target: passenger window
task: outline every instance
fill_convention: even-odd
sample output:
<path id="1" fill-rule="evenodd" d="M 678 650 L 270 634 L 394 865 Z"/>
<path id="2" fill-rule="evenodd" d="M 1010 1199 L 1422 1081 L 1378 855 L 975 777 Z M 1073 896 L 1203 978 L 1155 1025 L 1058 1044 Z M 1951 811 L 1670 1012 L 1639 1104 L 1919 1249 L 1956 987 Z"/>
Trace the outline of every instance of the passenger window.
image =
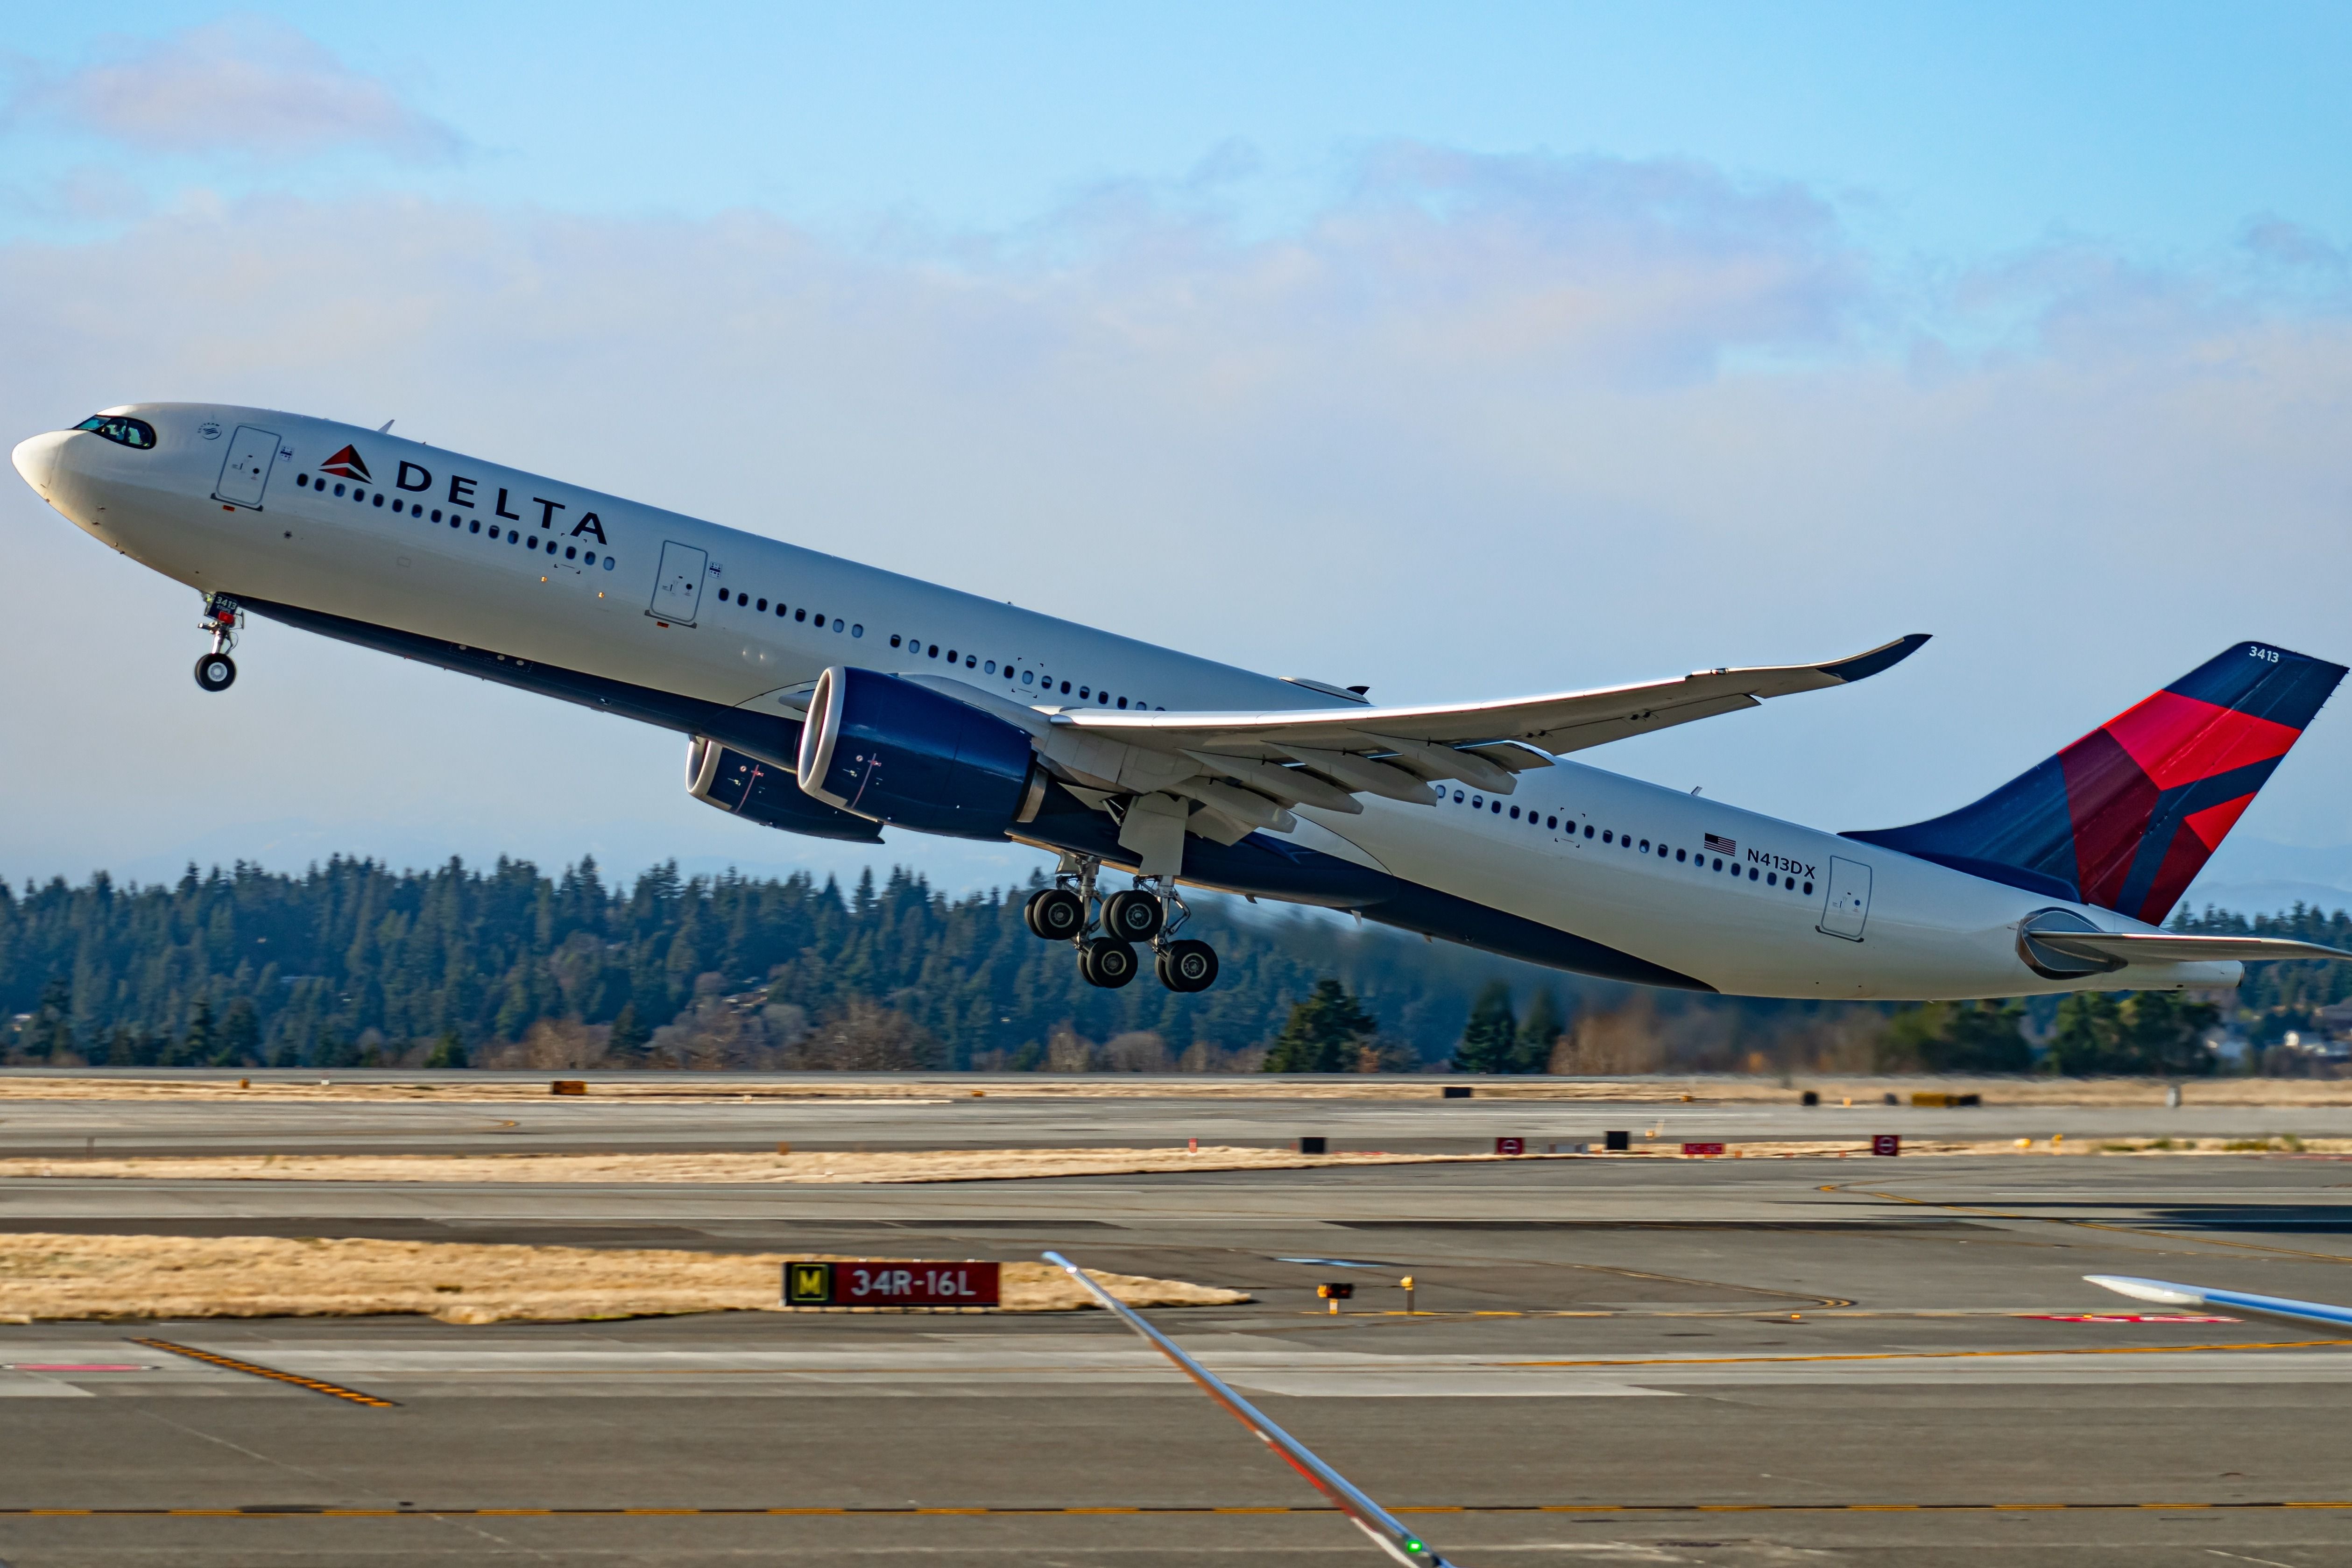
<path id="1" fill-rule="evenodd" d="M 335 497 L 340 498 L 344 495 L 346 487 L 340 482 L 335 485 L 332 492 Z"/>
<path id="2" fill-rule="evenodd" d="M 1452 793 L 1452 798 L 1454 803 L 1461 803 L 1464 799 L 1464 791 L 1457 789 Z"/>
<path id="3" fill-rule="evenodd" d="M 1034 679 L 1034 672 L 1028 671 L 1023 671 L 1021 675 L 1021 680 L 1024 685 L 1031 684 Z"/>
<path id="4" fill-rule="evenodd" d="M 382 492 L 378 492 L 373 496 L 373 505 L 378 508 L 383 507 L 385 500 L 385 495 Z"/>
<path id="5" fill-rule="evenodd" d="M 1675 858 L 1679 864 L 1686 859 L 1686 851 L 1682 849 L 1677 849 L 1675 853 Z"/>
<path id="6" fill-rule="evenodd" d="M 1812 882 L 1809 880 L 1803 884 L 1802 891 L 1808 895 L 1811 894 L 1814 890 Z"/>
<path id="7" fill-rule="evenodd" d="M 1547 817 L 1546 822 L 1548 829 L 1557 829 L 1559 826 L 1559 818 L 1555 816 Z"/>
<path id="8" fill-rule="evenodd" d="M 1508 815 L 1513 819 L 1518 819 L 1521 815 L 1520 807 L 1514 805 L 1510 809 Z"/>
<path id="9" fill-rule="evenodd" d="M 1470 802 L 1474 810 L 1483 809 L 1485 803 L 1483 795 L 1474 795 Z"/>
<path id="10" fill-rule="evenodd" d="M 837 634 L 844 629 L 844 621 L 836 616 L 832 623 L 832 630 Z"/>
<path id="11" fill-rule="evenodd" d="M 436 508 L 431 512 L 430 521 L 437 523 L 442 521 L 442 512 Z"/>
<path id="12" fill-rule="evenodd" d="M 597 562 L 597 557 L 593 552 L 588 552 L 584 557 L 584 563 L 589 566 L 594 566 Z"/>
<path id="13" fill-rule="evenodd" d="M 307 473 L 298 474 L 297 480 L 298 488 L 307 488 L 310 481 Z"/>
<path id="14" fill-rule="evenodd" d="M 894 648 L 901 647 L 902 639 L 899 635 L 895 634 L 891 637 L 889 646 Z"/>
<path id="15" fill-rule="evenodd" d="M 1759 873 L 1756 868 L 1750 866 L 1748 869 L 1747 876 L 1748 880 L 1753 881 L 1758 879 Z"/>
<path id="16" fill-rule="evenodd" d="M 1602 842 L 1607 843 L 1613 843 L 1613 830 L 1602 833 Z"/>
<path id="17" fill-rule="evenodd" d="M 1723 868 L 1723 862 L 1719 858 L 1713 860 L 1711 869 L 1719 873 Z"/>
<path id="18" fill-rule="evenodd" d="M 796 622 L 805 622 L 807 616 L 807 609 L 803 608 L 794 613 L 794 618 Z"/>
<path id="19" fill-rule="evenodd" d="M 1502 803 L 1499 799 L 1490 803 L 1490 812 L 1495 815 L 1500 815 L 1504 806 Z"/>
<path id="20" fill-rule="evenodd" d="M 855 624 L 851 629 L 851 634 L 854 638 L 862 638 L 863 633 L 862 624 Z M 839 629 L 837 622 L 835 629 Z"/>
<path id="21" fill-rule="evenodd" d="M 787 615 L 787 607 L 782 601 L 778 601 L 775 605 L 774 614 L 779 618 L 784 618 Z M 607 557 L 608 564 L 611 558 Z"/>
<path id="22" fill-rule="evenodd" d="M 722 604 L 730 601 L 730 590 L 724 587 L 719 590 L 718 597 Z"/>
<path id="23" fill-rule="evenodd" d="M 1070 682 L 1066 679 L 1060 683 L 1059 691 L 1066 695 L 1070 693 L 1071 689 Z"/>
<path id="24" fill-rule="evenodd" d="M 577 556 L 577 547 L 566 545 L 565 555 L 567 560 L 573 559 Z"/>
<path id="25" fill-rule="evenodd" d="M 1096 696 L 1096 700 L 1098 705 L 1108 705 L 1108 693 L 1098 691 Z"/>
<path id="26" fill-rule="evenodd" d="M 769 602 L 763 597 L 756 600 L 755 609 L 760 612 L 765 612 L 769 606 Z"/>
<path id="27" fill-rule="evenodd" d="M 1117 700 L 1116 707 L 1124 710 L 1129 705 L 1128 699 L 1122 696 Z"/>

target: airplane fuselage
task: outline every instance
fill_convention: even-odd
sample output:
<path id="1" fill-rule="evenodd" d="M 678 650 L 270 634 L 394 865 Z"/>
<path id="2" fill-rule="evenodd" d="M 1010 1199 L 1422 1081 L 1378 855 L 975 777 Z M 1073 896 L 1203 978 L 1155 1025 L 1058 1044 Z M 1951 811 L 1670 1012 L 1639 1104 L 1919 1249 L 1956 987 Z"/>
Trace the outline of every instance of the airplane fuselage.
<path id="1" fill-rule="evenodd" d="M 1345 708 L 1353 700 L 1333 689 L 1283 680 L 399 437 L 295 415 L 234 406 L 159 404 L 121 407 L 157 432 L 152 449 L 131 449 L 83 431 L 26 442 L 18 464 L 53 507 L 108 546 L 200 592 L 232 595 L 254 613 L 694 733 L 710 734 L 782 769 L 813 681 L 830 666 L 954 679 L 1029 708 L 1211 710 Z M 2235 983 L 2235 963 L 2148 964 L 2094 976 L 2049 978 L 2021 954 L 2019 923 L 2037 911 L 2068 908 L 2112 931 L 2155 928 L 1867 844 L 1564 761 L 1520 774 L 1508 797 L 1448 783 L 1435 808 L 1370 797 L 1359 816 L 1300 806 L 1296 827 L 1187 855 L 1184 880 L 1261 897 L 1352 909 L 1370 919 L 1557 966 L 1637 981 L 1752 995 L 1832 999 L 1927 999 Z M 1122 864 L 1109 818 L 1067 800 L 1007 837 Z"/>

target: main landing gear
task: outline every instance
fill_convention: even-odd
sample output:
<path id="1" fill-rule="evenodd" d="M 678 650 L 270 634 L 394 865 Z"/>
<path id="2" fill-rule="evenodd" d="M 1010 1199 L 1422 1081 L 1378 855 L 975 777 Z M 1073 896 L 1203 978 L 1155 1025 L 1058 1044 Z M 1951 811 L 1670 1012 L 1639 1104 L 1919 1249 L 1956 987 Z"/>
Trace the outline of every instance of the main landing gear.
<path id="1" fill-rule="evenodd" d="M 204 618 L 198 628 L 211 635 L 212 648 L 195 662 L 194 678 L 200 688 L 208 692 L 225 691 L 236 679 L 236 667 L 229 653 L 236 642 L 241 613 L 235 600 L 225 595 L 206 595 Z"/>
<path id="2" fill-rule="evenodd" d="M 1213 949 L 1204 942 L 1172 937 L 1190 915 L 1171 878 L 1154 879 L 1157 888 L 1139 879 L 1137 887 L 1101 898 L 1095 889 L 1100 861 L 1091 858 L 1073 858 L 1057 875 L 1055 886 L 1034 892 L 1024 906 L 1024 923 L 1040 939 L 1070 942 L 1076 948 L 1081 976 L 1096 987 L 1119 988 L 1133 981 L 1140 967 L 1138 943 L 1153 949 L 1155 973 L 1163 985 L 1176 993 L 1206 991 L 1217 978 L 1218 962 Z"/>

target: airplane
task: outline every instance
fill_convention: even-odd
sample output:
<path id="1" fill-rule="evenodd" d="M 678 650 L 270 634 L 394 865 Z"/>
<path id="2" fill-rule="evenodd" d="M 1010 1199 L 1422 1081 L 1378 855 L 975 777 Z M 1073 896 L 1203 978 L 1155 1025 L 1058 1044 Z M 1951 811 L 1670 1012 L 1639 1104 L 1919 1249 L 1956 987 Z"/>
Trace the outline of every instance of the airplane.
<path id="1" fill-rule="evenodd" d="M 2234 985 L 2243 962 L 2352 954 L 2285 939 L 2167 933 L 2165 917 L 2335 689 L 2346 668 L 2258 641 L 2238 644 L 1969 806 L 1895 828 L 1826 833 L 1566 760 L 1591 747 L 1882 675 L 1928 640 L 1916 634 L 1829 662 L 1715 669 L 1635 685 L 1433 706 L 1380 706 L 1360 688 L 1257 673 L 390 435 L 296 414 L 226 405 L 128 404 L 16 446 L 13 465 L 46 502 L 98 541 L 203 595 L 197 686 L 218 694 L 236 679 L 233 649 L 249 616 L 572 702 L 688 736 L 688 794 L 754 824 L 872 844 L 883 826 L 1034 846 L 1057 856 L 1055 878 L 1024 906 L 1033 933 L 1071 946 L 1087 983 L 1124 986 L 1150 951 L 1160 984 L 1185 994 L 1215 983 L 1215 950 L 1184 934 L 1186 887 L 1319 907 L 1566 971 L 1660 987 L 1766 997 L 1905 1001 Z"/>

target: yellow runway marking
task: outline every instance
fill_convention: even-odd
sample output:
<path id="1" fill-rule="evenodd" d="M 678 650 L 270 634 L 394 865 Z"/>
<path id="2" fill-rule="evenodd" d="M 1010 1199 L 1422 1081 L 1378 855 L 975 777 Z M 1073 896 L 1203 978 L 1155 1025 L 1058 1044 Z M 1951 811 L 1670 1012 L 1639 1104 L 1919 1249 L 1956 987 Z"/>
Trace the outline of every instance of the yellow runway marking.
<path id="1" fill-rule="evenodd" d="M 227 1370 L 283 1383 L 373 1408 L 396 1408 L 396 1402 L 352 1390 L 342 1386 L 159 1339 L 133 1337 L 130 1342 L 173 1353 Z"/>

